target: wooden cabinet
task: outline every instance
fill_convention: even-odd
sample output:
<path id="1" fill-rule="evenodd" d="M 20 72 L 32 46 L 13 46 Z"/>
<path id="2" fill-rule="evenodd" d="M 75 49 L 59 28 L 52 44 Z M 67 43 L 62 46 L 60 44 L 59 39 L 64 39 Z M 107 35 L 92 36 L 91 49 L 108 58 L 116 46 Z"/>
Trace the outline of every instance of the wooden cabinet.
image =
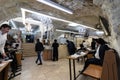
<path id="1" fill-rule="evenodd" d="M 52 50 L 50 49 L 45 49 L 43 52 L 43 60 L 52 60 Z"/>
<path id="2" fill-rule="evenodd" d="M 59 45 L 58 51 L 59 57 L 60 58 L 66 58 L 68 55 L 69 54 L 67 49 L 67 45 Z"/>

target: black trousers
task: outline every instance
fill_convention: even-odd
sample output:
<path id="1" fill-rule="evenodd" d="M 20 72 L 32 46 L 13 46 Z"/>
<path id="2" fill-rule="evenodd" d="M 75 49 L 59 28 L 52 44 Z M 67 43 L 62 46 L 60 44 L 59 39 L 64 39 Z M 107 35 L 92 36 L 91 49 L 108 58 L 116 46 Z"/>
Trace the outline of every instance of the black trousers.
<path id="1" fill-rule="evenodd" d="M 57 61 L 58 59 L 58 52 L 53 52 L 53 61 Z"/>
<path id="2" fill-rule="evenodd" d="M 87 59 L 84 66 L 82 71 L 83 71 L 90 65 L 88 64 L 93 64 L 102 66 L 102 61 L 100 59 L 94 58 L 89 58 L 91 59 Z"/>

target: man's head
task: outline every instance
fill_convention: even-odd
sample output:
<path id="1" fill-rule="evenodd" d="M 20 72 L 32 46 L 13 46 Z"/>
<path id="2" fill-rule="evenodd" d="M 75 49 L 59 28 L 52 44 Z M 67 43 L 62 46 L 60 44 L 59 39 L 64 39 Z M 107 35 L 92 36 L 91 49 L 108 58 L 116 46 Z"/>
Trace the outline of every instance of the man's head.
<path id="1" fill-rule="evenodd" d="M 57 42 L 56 38 L 54 41 L 55 42 Z"/>
<path id="2" fill-rule="evenodd" d="M 38 42 L 40 42 L 38 38 L 37 41 Z"/>
<path id="3" fill-rule="evenodd" d="M 11 28 L 12 27 L 7 24 L 2 24 L 0 28 L 0 29 L 2 32 L 2 34 L 8 33 Z"/>
<path id="4" fill-rule="evenodd" d="M 67 44 L 69 41 L 70 40 L 66 40 Z"/>
<path id="5" fill-rule="evenodd" d="M 19 45 L 20 44 L 16 44 L 15 47 L 18 47 Z"/>

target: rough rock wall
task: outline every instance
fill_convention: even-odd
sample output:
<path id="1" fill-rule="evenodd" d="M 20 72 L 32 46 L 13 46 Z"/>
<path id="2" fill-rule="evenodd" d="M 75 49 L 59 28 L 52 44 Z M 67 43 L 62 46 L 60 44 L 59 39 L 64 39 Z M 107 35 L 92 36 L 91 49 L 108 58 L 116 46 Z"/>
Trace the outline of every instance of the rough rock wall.
<path id="1" fill-rule="evenodd" d="M 119 57 L 117 61 L 118 67 L 117 65 L 118 69 L 118 74 L 119 78 L 118 76 L 119 79 L 117 80 L 120 80 L 120 75 L 119 77 L 120 73 L 120 7 L 119 3 L 120 5 L 120 0 L 102 0 L 102 5 L 101 4 L 98 6 L 102 6 L 101 7 L 102 8 L 104 13 L 107 14 L 107 18 L 108 17 L 111 29 L 111 38 L 109 38 L 111 42 L 111 43 L 113 46 L 117 51 L 119 55 Z M 101 0 L 95 0 L 93 1 L 96 2 L 97 5 Z"/>
<path id="2" fill-rule="evenodd" d="M 105 16 L 106 14 L 109 21 L 109 24 L 111 28 L 111 37 L 108 37 L 113 47 L 120 53 L 120 7 L 119 3 L 120 5 L 120 0 L 93 0 L 94 4 L 99 5 L 102 9 Z"/>
<path id="3" fill-rule="evenodd" d="M 19 9 L 18 6 L 17 2 L 14 0 L 0 0 L 0 22 L 4 21 L 5 20 L 9 20 L 11 18 L 15 17 L 17 14 L 19 10 L 17 9 Z M 9 3 L 10 3 L 10 4 L 9 5 Z"/>
<path id="4" fill-rule="evenodd" d="M 0 0 L 0 23 L 1 23 L 12 18 L 20 17 L 22 14 L 21 13 L 21 9 L 22 7 L 30 9 L 29 8 L 31 9 L 32 4 L 34 0 Z M 29 5 L 27 4 L 31 3 L 31 5 Z M 34 8 L 34 7 L 33 6 L 33 8 Z"/>

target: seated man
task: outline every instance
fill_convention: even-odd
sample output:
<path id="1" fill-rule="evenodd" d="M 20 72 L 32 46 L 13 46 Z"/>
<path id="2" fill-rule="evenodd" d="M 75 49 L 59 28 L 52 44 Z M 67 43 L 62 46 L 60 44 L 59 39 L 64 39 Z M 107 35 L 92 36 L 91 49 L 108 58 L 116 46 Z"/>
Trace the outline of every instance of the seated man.
<path id="1" fill-rule="evenodd" d="M 10 58 L 10 50 L 9 49 L 11 48 L 11 44 L 7 43 L 6 42 L 4 49 L 5 52 L 8 57 Z"/>
<path id="2" fill-rule="evenodd" d="M 87 59 L 84 66 L 82 72 L 81 70 L 81 74 L 89 65 L 90 64 L 94 64 L 102 66 L 104 58 L 105 52 L 105 51 L 110 49 L 106 44 L 108 43 L 101 38 L 100 38 L 96 40 L 97 48 L 96 52 L 94 56 L 94 58 Z"/>
<path id="3" fill-rule="evenodd" d="M 84 44 L 80 44 L 80 47 L 77 51 L 81 50 L 84 51 L 87 49 L 82 45 Z"/>

